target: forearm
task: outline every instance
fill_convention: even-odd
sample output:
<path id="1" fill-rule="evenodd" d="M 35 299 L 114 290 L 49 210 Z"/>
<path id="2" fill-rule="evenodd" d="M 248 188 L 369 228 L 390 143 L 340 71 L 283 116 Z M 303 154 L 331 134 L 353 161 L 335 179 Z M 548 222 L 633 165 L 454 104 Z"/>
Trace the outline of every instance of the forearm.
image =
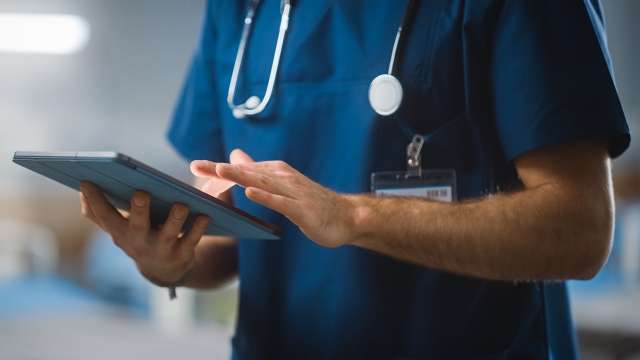
<path id="1" fill-rule="evenodd" d="M 479 200 L 452 204 L 432 202 L 419 199 L 377 198 L 366 196 L 351 197 L 356 209 L 354 244 L 403 260 L 429 267 L 466 275 L 499 280 L 541 280 L 591 277 L 605 259 L 598 259 L 602 253 L 602 237 L 611 235 L 589 232 L 588 228 L 608 229 L 612 209 L 604 208 L 592 212 L 606 202 L 558 189 L 550 184 L 514 193 L 490 196 Z M 580 206 L 575 206 L 575 201 L 581 201 Z"/>
<path id="2" fill-rule="evenodd" d="M 306 177 L 286 163 L 279 161 L 237 165 L 216 164 L 217 176 L 245 186 L 245 194 L 251 200 L 281 213 L 298 226 L 305 235 L 318 244 L 327 247 L 354 245 L 427 267 L 471 276 L 500 280 L 548 280 L 574 278 L 589 278 L 595 275 L 608 257 L 613 227 L 613 204 L 610 165 L 607 147 L 603 143 L 584 141 L 531 151 L 516 158 L 514 162 L 523 191 L 495 195 L 476 200 L 450 204 L 433 202 L 416 198 L 379 198 L 366 195 L 349 195 L 337 194 Z"/>

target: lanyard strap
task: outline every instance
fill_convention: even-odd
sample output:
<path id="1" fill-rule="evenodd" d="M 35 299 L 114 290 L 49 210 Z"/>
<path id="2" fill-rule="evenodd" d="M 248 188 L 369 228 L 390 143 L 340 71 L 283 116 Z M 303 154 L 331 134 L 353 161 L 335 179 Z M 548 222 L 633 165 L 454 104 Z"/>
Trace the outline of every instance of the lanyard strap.
<path id="1" fill-rule="evenodd" d="M 388 74 L 392 75 L 395 69 L 396 57 L 397 50 L 401 37 L 403 29 L 408 24 L 409 16 L 412 12 L 415 6 L 416 0 L 408 0 L 401 22 L 397 30 L 394 42 L 390 59 L 388 70 Z"/>

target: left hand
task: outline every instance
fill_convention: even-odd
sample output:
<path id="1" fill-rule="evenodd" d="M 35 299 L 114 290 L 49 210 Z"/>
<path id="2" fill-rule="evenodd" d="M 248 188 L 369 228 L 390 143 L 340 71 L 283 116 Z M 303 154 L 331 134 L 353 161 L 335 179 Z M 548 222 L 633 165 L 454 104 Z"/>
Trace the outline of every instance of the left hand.
<path id="1" fill-rule="evenodd" d="M 267 161 L 265 162 L 251 162 L 232 164 L 216 163 L 215 168 L 218 176 L 245 187 L 245 194 L 251 200 L 280 213 L 297 225 L 306 236 L 320 245 L 328 247 L 336 247 L 348 243 L 352 230 L 351 222 L 353 207 L 347 197 L 332 191 L 311 180 L 283 161 Z"/>

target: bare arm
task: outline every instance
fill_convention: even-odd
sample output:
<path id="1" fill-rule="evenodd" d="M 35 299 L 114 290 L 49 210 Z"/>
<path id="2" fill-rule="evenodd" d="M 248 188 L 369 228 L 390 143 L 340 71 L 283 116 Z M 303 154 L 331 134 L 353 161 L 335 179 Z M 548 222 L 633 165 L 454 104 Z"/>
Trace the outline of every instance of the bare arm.
<path id="1" fill-rule="evenodd" d="M 607 259 L 611 242 L 613 215 L 613 203 L 608 156 L 603 146 L 582 144 L 537 151 L 523 156 L 516 161 L 516 168 L 525 188 L 521 191 L 491 196 L 478 200 L 452 204 L 437 203 L 413 199 L 378 199 L 367 196 L 352 197 L 356 207 L 355 230 L 359 233 L 351 240 L 356 245 L 426 266 L 478 277 L 503 280 L 523 280 L 585 278 L 593 277 Z"/>
<path id="2" fill-rule="evenodd" d="M 406 261 L 429 267 L 482 278 L 505 280 L 543 280 L 593 277 L 607 259 L 611 243 L 613 216 L 613 202 L 610 175 L 610 162 L 604 145 L 591 143 L 582 143 L 539 150 L 526 154 L 516 160 L 517 172 L 525 187 L 521 191 L 490 196 L 476 200 L 452 204 L 439 203 L 413 198 L 377 198 L 367 195 L 344 195 L 335 193 L 313 182 L 281 161 L 235 165 L 217 164 L 217 174 L 245 186 L 248 198 L 282 213 L 299 226 L 310 239 L 324 246 L 354 245 L 369 249 Z"/>

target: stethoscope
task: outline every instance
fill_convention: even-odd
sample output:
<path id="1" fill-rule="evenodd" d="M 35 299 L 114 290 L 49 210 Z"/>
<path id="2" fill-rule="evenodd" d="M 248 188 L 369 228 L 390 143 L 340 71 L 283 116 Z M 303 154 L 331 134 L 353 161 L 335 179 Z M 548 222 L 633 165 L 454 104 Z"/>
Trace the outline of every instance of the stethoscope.
<path id="1" fill-rule="evenodd" d="M 239 119 L 262 112 L 268 104 L 273 94 L 274 85 L 276 80 L 286 32 L 288 28 L 291 8 L 291 0 L 281 0 L 281 17 L 278 35 L 268 81 L 263 98 L 255 95 L 251 96 L 242 103 L 235 105 L 234 101 L 238 78 L 255 15 L 261 0 L 250 0 L 245 18 L 241 36 L 228 89 L 227 102 L 235 118 Z M 396 55 L 404 25 L 406 25 L 409 11 L 413 6 L 414 0 L 409 0 L 400 25 L 397 29 L 387 73 L 376 76 L 370 84 L 368 95 L 371 107 L 378 114 L 384 116 L 391 115 L 396 112 L 402 103 L 403 93 L 403 88 L 397 77 L 393 75 L 396 59 Z"/>

